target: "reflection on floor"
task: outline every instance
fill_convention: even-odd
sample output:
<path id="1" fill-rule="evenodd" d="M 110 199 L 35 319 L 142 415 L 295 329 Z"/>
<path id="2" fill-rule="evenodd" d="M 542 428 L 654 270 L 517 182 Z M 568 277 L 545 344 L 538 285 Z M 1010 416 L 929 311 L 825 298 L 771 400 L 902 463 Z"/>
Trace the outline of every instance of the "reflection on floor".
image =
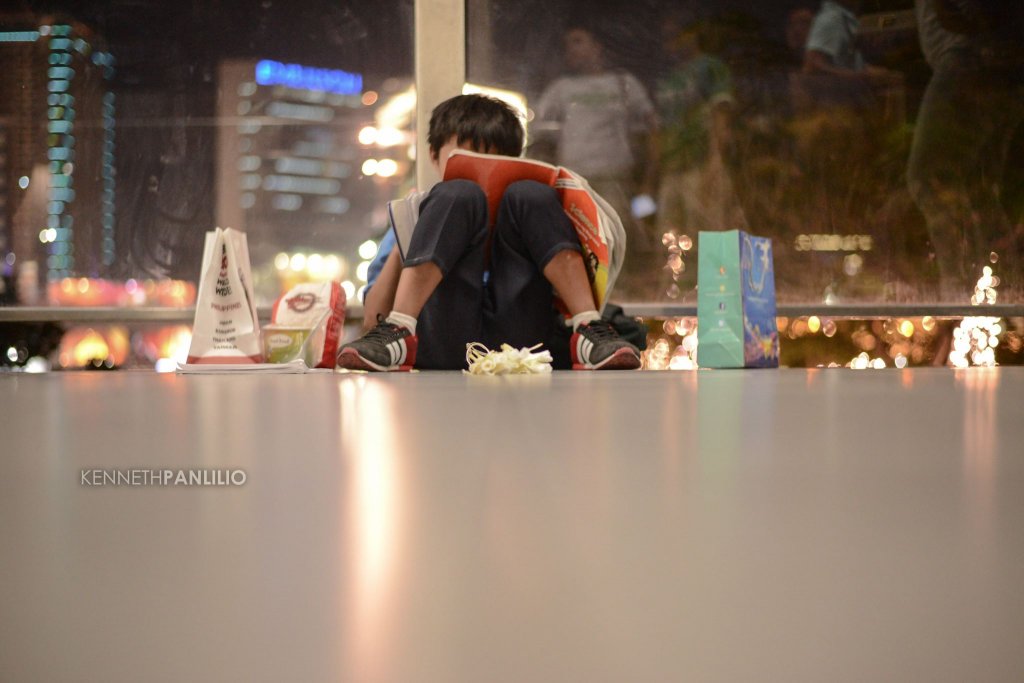
<path id="1" fill-rule="evenodd" d="M 454 372 L 381 375 L 172 376 L 128 372 L 1 376 L 0 519 L 0 669 L 5 680 L 487 681 L 760 680 L 815 681 L 1015 680 L 1024 662 L 1024 368 L 991 369 L 710 371 L 675 373 L 566 373 L 529 377 L 468 377 Z M 213 486 L 176 478 L 205 469 Z M 108 482 L 128 475 L 142 477 L 135 486 Z"/>

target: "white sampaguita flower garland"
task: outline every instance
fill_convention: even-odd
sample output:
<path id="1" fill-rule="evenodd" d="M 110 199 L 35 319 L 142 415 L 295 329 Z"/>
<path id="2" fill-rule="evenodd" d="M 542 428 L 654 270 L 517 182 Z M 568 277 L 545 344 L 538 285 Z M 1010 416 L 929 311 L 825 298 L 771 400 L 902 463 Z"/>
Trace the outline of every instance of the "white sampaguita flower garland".
<path id="1" fill-rule="evenodd" d="M 515 349 L 507 344 L 501 344 L 501 350 L 490 350 L 480 342 L 467 343 L 466 357 L 468 368 L 464 373 L 474 375 L 535 374 L 551 373 L 552 355 L 547 350 L 536 351 L 542 344 L 527 348 Z"/>

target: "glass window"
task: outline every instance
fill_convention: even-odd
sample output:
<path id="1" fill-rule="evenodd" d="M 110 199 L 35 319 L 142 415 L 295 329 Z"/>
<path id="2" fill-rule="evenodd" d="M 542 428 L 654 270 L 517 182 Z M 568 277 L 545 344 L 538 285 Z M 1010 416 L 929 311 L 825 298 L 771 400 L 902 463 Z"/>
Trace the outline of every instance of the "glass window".
<path id="1" fill-rule="evenodd" d="M 824 306 L 847 305 L 847 316 L 900 315 L 924 319 L 939 304 L 1024 304 L 1024 164 L 1024 88 L 1021 3 L 969 3 L 928 0 L 642 0 L 631 3 L 571 0 L 473 0 L 465 3 L 465 86 L 524 104 L 529 120 L 529 154 L 582 172 L 623 217 L 630 237 L 629 255 L 614 298 L 636 312 L 687 319 L 695 308 L 699 231 L 741 228 L 773 239 L 778 299 L 790 342 Z M 264 308 L 301 280 L 339 279 L 355 304 L 386 226 L 385 201 L 405 194 L 415 184 L 414 0 L 257 0 L 228 0 L 182 8 L 130 0 L 60 0 L 0 10 L 0 305 L 5 313 L 48 307 L 114 307 L 129 325 L 72 329 L 83 317 L 69 313 L 54 324 L 0 322 L 0 364 L 24 365 L 32 356 L 47 355 L 61 366 L 152 364 L 184 356 L 206 232 L 220 225 L 247 232 L 258 306 Z M 423 100 L 463 80 L 462 69 L 449 69 L 451 50 L 427 59 Z M 437 21 L 462 26 L 437 1 L 420 6 Z M 145 329 L 127 313 L 145 306 Z M 1010 327 L 1018 343 L 1023 318 L 1013 318 Z"/>

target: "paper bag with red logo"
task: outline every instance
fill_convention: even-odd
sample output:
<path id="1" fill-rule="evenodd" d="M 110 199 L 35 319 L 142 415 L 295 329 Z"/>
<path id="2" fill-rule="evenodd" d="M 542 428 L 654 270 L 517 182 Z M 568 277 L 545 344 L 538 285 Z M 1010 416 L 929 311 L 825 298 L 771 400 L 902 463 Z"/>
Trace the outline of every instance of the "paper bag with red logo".
<path id="1" fill-rule="evenodd" d="M 271 324 L 264 328 L 264 338 L 267 360 L 272 363 L 287 363 L 301 358 L 308 367 L 333 368 L 345 318 L 346 294 L 337 282 L 303 283 L 295 286 L 277 300 L 272 311 Z"/>
<path id="2" fill-rule="evenodd" d="M 214 232 L 207 232 L 191 343 L 187 363 L 238 364 L 263 362 L 263 347 L 253 293 L 250 260 L 245 233 L 234 230 L 217 228 Z"/>

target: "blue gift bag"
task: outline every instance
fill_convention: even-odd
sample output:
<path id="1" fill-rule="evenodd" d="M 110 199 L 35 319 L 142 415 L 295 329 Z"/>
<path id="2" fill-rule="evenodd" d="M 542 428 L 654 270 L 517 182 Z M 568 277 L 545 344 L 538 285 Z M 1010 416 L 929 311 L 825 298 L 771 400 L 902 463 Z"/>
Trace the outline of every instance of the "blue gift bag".
<path id="1" fill-rule="evenodd" d="M 725 231 L 703 231 L 698 234 L 698 366 L 714 368 L 777 367 L 779 354 L 771 239 L 753 236 L 738 230 Z"/>

